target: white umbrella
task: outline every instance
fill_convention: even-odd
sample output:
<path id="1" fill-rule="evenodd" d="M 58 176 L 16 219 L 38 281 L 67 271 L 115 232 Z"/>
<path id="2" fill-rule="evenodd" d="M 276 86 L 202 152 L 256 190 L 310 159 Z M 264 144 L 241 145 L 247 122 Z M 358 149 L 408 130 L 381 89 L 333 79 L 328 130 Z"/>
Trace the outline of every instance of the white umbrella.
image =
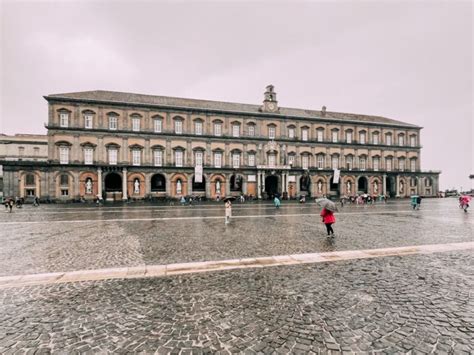
<path id="1" fill-rule="evenodd" d="M 337 211 L 337 207 L 335 203 L 332 201 L 326 198 L 318 198 L 320 199 L 316 199 L 316 203 L 323 208 L 324 208 L 331 211 Z"/>

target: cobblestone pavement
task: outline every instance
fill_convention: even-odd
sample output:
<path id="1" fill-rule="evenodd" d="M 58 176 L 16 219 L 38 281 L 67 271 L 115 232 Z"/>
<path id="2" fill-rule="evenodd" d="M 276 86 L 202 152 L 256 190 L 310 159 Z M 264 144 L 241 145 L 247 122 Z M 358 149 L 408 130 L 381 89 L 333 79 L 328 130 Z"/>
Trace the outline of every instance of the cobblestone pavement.
<path id="1" fill-rule="evenodd" d="M 0 212 L 0 224 L 2 248 L 0 248 L 0 276 L 89 269 L 227 259 L 330 251 L 393 247 L 428 244 L 461 242 L 472 240 L 472 218 L 460 210 L 455 199 L 424 200 L 421 211 L 411 211 L 408 201 L 370 206 L 347 206 L 337 216 L 335 242 L 325 239 L 325 229 L 318 216 L 319 210 L 314 204 L 303 205 L 284 203 L 281 209 L 276 210 L 269 204 L 247 204 L 234 206 L 234 219 L 230 225 L 224 226 L 223 204 L 188 207 L 139 205 L 122 207 L 104 207 L 98 208 L 80 205 L 51 205 L 35 208 L 28 206 L 11 214 Z"/>
<path id="2" fill-rule="evenodd" d="M 336 262 L 318 264 L 250 269 L 150 279 L 116 280 L 64 284 L 6 289 L 0 290 L 0 353 L 81 353 L 85 352 L 198 354 L 203 353 L 227 354 L 232 353 L 258 354 L 285 353 L 303 354 L 314 353 L 334 354 L 345 353 L 473 354 L 474 350 L 473 256 L 471 251 Z"/>

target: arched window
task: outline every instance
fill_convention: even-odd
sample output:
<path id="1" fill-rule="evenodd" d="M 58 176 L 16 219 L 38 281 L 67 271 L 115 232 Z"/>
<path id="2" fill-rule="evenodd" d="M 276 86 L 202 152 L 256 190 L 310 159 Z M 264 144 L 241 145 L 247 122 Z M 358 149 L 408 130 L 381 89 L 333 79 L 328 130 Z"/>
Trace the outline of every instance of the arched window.
<path id="1" fill-rule="evenodd" d="M 69 184 L 69 176 L 66 174 L 61 174 L 60 177 L 60 185 L 63 186 L 68 186 Z"/>
<path id="2" fill-rule="evenodd" d="M 25 180 L 25 184 L 29 186 L 35 185 L 35 175 L 30 173 L 26 175 Z"/>

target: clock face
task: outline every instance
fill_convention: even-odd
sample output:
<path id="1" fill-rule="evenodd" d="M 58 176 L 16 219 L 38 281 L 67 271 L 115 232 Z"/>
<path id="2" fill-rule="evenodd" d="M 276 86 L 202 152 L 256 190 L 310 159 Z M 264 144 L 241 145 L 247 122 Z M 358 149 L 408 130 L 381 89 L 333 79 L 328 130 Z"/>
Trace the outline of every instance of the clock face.
<path id="1" fill-rule="evenodd" d="M 273 111 L 276 107 L 274 103 L 269 103 L 268 105 L 268 109 L 272 111 Z"/>

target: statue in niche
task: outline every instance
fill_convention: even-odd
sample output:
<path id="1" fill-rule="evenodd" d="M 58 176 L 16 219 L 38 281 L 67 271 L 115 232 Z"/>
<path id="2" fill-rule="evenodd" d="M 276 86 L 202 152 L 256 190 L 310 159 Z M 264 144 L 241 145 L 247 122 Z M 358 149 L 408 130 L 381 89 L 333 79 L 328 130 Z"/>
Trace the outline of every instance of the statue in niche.
<path id="1" fill-rule="evenodd" d="M 91 178 L 87 178 L 85 184 L 85 186 L 86 194 L 92 194 L 92 180 Z"/>
<path id="2" fill-rule="evenodd" d="M 134 181 L 134 194 L 139 194 L 140 192 L 140 183 L 138 178 L 137 177 Z"/>
<path id="3" fill-rule="evenodd" d="M 399 186 L 399 192 L 402 194 L 404 191 L 404 182 L 402 181 L 400 181 Z"/>
<path id="4" fill-rule="evenodd" d="M 216 193 L 219 194 L 221 193 L 221 184 L 220 180 L 217 180 L 216 183 Z"/>
<path id="5" fill-rule="evenodd" d="M 374 183 L 374 193 L 378 193 L 378 183 L 376 180 Z"/>
<path id="6" fill-rule="evenodd" d="M 317 185 L 318 189 L 318 193 L 322 193 L 322 182 L 320 181 L 319 180 Z"/>
<path id="7" fill-rule="evenodd" d="M 177 194 L 181 194 L 182 192 L 182 184 L 180 179 L 178 179 L 176 183 L 176 192 Z"/>
<path id="8" fill-rule="evenodd" d="M 349 193 L 350 195 L 351 191 L 351 182 L 349 181 L 348 180 L 346 185 L 347 189 L 347 193 Z"/>

